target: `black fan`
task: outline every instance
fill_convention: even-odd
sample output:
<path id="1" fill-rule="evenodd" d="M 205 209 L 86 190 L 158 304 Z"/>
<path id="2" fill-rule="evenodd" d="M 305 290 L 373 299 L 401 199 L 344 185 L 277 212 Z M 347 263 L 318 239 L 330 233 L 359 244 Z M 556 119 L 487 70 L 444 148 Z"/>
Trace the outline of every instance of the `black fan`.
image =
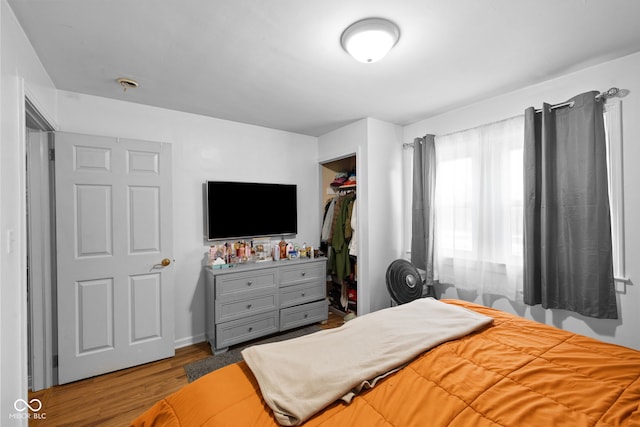
<path id="1" fill-rule="evenodd" d="M 410 302 L 423 296 L 423 289 L 424 283 L 418 270 L 413 264 L 406 260 L 402 259 L 397 259 L 390 264 L 386 272 L 386 286 L 393 300 L 398 304 L 402 304 Z M 427 296 L 434 296 L 432 289 L 427 289 Z"/>

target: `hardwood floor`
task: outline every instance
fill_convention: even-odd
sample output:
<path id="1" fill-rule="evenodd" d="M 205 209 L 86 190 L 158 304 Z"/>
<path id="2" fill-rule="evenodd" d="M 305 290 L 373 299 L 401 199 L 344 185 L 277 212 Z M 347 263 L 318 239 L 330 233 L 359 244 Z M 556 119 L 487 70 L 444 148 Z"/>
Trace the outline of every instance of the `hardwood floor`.
<path id="1" fill-rule="evenodd" d="M 38 427 L 73 426 L 96 426 L 115 427 L 128 426 L 131 421 L 150 407 L 157 401 L 186 385 L 187 381 L 183 365 L 211 356 L 209 344 L 204 342 L 176 350 L 174 357 L 80 381 L 47 389 L 29 394 L 29 400 L 36 398 L 42 402 L 41 416 L 46 416 L 45 420 L 30 420 L 29 425 Z M 343 323 L 342 318 L 330 311 L 328 322 L 321 325 L 325 329 L 339 326 Z"/>
<path id="2" fill-rule="evenodd" d="M 187 381 L 183 365 L 211 356 L 209 344 L 205 342 L 176 350 L 174 357 L 80 381 L 51 388 L 30 394 L 29 399 L 38 398 L 42 403 L 40 414 L 46 414 L 46 420 L 31 420 L 29 426 L 127 426 L 129 422 L 154 404 L 158 400 L 186 385 Z"/>

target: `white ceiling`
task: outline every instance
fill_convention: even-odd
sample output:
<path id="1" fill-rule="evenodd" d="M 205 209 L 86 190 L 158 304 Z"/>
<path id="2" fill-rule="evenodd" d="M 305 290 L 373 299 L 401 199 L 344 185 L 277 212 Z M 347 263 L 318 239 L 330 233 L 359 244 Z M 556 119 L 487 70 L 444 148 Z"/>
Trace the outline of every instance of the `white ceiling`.
<path id="1" fill-rule="evenodd" d="M 532 84 L 640 50 L 640 0 L 352 0 L 8 0 L 57 88 L 317 136 L 366 116 L 405 125 L 477 100 Z M 359 64 L 341 49 L 340 34 L 349 24 L 366 17 L 385 17 L 399 25 L 402 37 L 387 57 L 375 64 Z M 141 87 L 126 92 L 115 82 L 120 76 L 136 79 Z"/>

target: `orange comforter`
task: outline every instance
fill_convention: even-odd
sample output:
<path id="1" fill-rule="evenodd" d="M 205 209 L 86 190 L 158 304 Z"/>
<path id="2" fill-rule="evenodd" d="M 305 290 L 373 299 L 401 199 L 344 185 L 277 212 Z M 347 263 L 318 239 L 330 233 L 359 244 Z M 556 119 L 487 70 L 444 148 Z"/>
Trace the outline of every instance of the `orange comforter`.
<path id="1" fill-rule="evenodd" d="M 640 352 L 602 342 L 471 303 L 450 300 L 445 302 L 463 306 L 494 318 L 494 323 L 481 331 L 441 345 L 421 355 L 400 371 L 386 378 L 374 388 L 359 395 L 348 405 L 341 402 L 332 404 L 307 422 L 306 426 L 528 426 L 640 426 Z M 159 402 L 133 422 L 132 426 L 277 426 L 271 410 L 262 399 L 257 382 L 244 361 L 206 375 Z"/>

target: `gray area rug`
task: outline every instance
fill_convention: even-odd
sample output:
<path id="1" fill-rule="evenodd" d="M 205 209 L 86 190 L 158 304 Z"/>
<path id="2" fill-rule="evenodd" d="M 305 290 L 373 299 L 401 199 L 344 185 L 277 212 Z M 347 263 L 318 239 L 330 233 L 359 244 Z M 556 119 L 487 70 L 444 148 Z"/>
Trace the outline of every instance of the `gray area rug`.
<path id="1" fill-rule="evenodd" d="M 191 382 L 204 375 L 228 365 L 241 361 L 242 359 L 241 351 L 245 348 L 254 345 L 281 341 L 305 335 L 319 331 L 322 329 L 318 324 L 311 325 L 291 330 L 282 334 L 272 335 L 243 343 L 230 347 L 227 352 L 217 355 L 213 355 L 201 360 L 187 364 L 184 368 L 188 381 Z"/>

